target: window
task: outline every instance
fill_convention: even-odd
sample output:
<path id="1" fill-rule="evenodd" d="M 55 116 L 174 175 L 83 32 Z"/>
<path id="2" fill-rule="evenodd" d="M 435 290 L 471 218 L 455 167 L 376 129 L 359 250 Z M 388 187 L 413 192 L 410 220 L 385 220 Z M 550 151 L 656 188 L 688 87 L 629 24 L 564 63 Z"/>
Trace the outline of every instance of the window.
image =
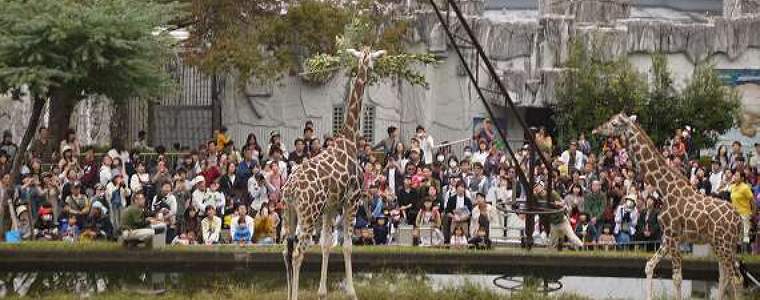
<path id="1" fill-rule="evenodd" d="M 364 106 L 362 113 L 362 117 L 360 125 L 361 127 L 360 129 L 361 135 L 365 137 L 369 143 L 374 142 L 375 125 L 376 111 L 374 106 Z M 332 128 L 333 134 L 337 134 L 341 129 L 343 125 L 345 118 L 345 106 L 341 104 L 333 107 L 333 117 Z"/>
<path id="2" fill-rule="evenodd" d="M 333 107 L 333 116 L 332 129 L 333 135 L 337 134 L 341 129 L 344 122 L 345 115 L 344 114 L 344 105 L 337 105 Z"/>
<path id="3" fill-rule="evenodd" d="M 375 120 L 376 115 L 374 106 L 365 106 L 363 110 L 361 129 L 362 134 L 370 144 L 374 144 Z"/>

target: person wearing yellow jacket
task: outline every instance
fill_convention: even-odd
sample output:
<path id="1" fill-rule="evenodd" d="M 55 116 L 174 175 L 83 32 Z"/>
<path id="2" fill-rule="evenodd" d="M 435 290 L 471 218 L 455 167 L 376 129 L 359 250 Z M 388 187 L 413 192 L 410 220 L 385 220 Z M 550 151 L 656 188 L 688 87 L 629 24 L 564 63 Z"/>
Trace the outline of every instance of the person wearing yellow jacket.
<path id="1" fill-rule="evenodd" d="M 735 209 L 742 219 L 743 229 L 743 243 L 750 243 L 749 234 L 751 222 L 751 218 L 754 210 L 753 205 L 753 194 L 750 187 L 746 182 L 744 173 L 738 170 L 734 172 L 732 183 L 729 188 L 731 201 Z"/>

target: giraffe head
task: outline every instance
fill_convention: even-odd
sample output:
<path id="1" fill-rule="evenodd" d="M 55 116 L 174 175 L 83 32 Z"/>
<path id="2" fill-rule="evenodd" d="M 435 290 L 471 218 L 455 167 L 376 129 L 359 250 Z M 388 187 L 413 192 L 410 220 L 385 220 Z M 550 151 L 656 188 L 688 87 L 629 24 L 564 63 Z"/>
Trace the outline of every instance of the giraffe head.
<path id="1" fill-rule="evenodd" d="M 637 116 L 628 116 L 624 113 L 620 113 L 615 115 L 608 121 L 593 130 L 592 134 L 597 134 L 607 136 L 624 136 L 629 130 L 633 128 Z"/>
<path id="2" fill-rule="evenodd" d="M 385 50 L 371 51 L 370 47 L 363 47 L 360 51 L 353 49 L 347 49 L 346 51 L 358 59 L 359 59 L 359 66 L 365 66 L 369 69 L 372 69 L 375 61 L 387 53 Z"/>

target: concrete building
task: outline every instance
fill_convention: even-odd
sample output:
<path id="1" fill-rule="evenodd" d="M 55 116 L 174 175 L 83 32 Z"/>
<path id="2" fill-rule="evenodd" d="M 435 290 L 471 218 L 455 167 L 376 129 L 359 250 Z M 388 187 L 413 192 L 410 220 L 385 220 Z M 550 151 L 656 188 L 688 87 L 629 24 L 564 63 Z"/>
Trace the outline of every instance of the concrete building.
<path id="1" fill-rule="evenodd" d="M 726 77 L 728 83 L 736 84 L 742 93 L 750 128 L 755 128 L 760 121 L 760 37 L 760 0 L 754 0 L 503 0 L 460 0 L 461 4 L 488 55 L 494 64 L 523 116 L 533 125 L 544 124 L 548 113 L 546 106 L 554 100 L 554 86 L 560 75 L 572 42 L 576 40 L 587 46 L 604 43 L 604 56 L 610 58 L 625 56 L 644 75 L 650 68 L 650 52 L 659 51 L 666 53 L 677 88 L 683 87 L 698 63 L 709 59 Z M 385 128 L 391 125 L 399 127 L 406 141 L 418 124 L 427 127 L 437 143 L 443 140 L 454 141 L 469 138 L 485 115 L 484 108 L 445 36 L 440 24 L 425 0 L 406 4 L 413 21 L 412 51 L 435 53 L 441 60 L 440 64 L 422 68 L 430 85 L 425 89 L 396 81 L 386 81 L 367 89 L 362 124 L 364 135 L 376 142 L 385 137 Z M 290 76 L 273 85 L 263 86 L 250 82 L 241 90 L 236 78 L 226 78 L 221 99 L 221 123 L 229 129 L 237 144 L 243 143 L 248 133 L 255 133 L 264 144 L 272 131 L 279 131 L 288 147 L 301 132 L 307 119 L 314 122 L 319 136 L 331 134 L 342 119 L 343 104 L 349 90 L 350 78 L 336 76 L 322 86 L 308 83 L 297 76 Z M 83 140 L 98 143 L 107 140 L 107 127 L 94 125 L 89 111 L 102 109 L 97 103 L 83 103 L 77 127 L 89 129 Z M 13 128 L 16 133 L 23 122 L 14 111 L 29 111 L 20 103 L 0 106 L 0 128 Z M 509 137 L 522 137 L 514 119 L 505 115 L 503 99 L 493 95 L 489 100 L 499 114 L 497 121 L 507 129 Z M 148 121 L 133 122 L 134 133 L 141 128 L 154 132 Z M 154 144 L 171 145 L 172 141 L 154 134 Z M 481 69 L 479 86 L 493 86 Z M 466 50 L 471 67 L 478 64 L 471 50 Z M 753 140 L 734 132 L 726 138 Z M 137 112 L 145 112 L 146 108 L 129 108 Z"/>

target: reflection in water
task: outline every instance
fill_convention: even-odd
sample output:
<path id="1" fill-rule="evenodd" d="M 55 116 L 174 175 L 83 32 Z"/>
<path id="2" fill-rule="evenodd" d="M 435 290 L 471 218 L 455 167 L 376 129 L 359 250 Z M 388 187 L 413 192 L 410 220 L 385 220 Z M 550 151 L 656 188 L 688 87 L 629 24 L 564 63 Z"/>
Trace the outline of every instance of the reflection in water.
<path id="1" fill-rule="evenodd" d="M 64 293 L 78 295 L 82 297 L 91 297 L 107 291 L 125 291 L 142 295 L 157 295 L 170 291 L 177 292 L 191 296 L 195 293 L 212 290 L 243 288 L 254 288 L 264 290 L 285 289 L 285 275 L 277 272 L 252 272 L 206 273 L 199 272 L 185 273 L 114 273 L 41 272 L 37 273 L 0 273 L 0 297 L 13 296 L 28 296 L 32 298 L 54 293 Z M 635 278 L 575 277 L 552 277 L 546 282 L 535 277 L 509 277 L 523 284 L 541 288 L 547 282 L 550 289 L 560 287 L 559 291 L 581 295 L 595 299 L 607 298 L 626 299 L 642 299 L 644 295 L 644 279 Z M 426 278 L 433 288 L 454 287 L 467 282 L 508 295 L 509 291 L 495 286 L 493 281 L 502 276 L 484 275 L 450 275 L 432 274 L 422 275 L 416 274 L 415 278 Z M 672 284 L 670 280 L 657 280 L 655 294 L 659 296 L 672 295 Z M 317 286 L 319 273 L 305 273 L 303 286 Z M 368 273 L 360 273 L 354 278 L 358 282 L 374 282 L 378 277 Z M 683 295 L 690 295 L 696 283 L 685 280 L 683 286 Z M 342 274 L 332 274 L 327 282 L 342 282 Z M 712 294 L 715 295 L 714 286 Z"/>

